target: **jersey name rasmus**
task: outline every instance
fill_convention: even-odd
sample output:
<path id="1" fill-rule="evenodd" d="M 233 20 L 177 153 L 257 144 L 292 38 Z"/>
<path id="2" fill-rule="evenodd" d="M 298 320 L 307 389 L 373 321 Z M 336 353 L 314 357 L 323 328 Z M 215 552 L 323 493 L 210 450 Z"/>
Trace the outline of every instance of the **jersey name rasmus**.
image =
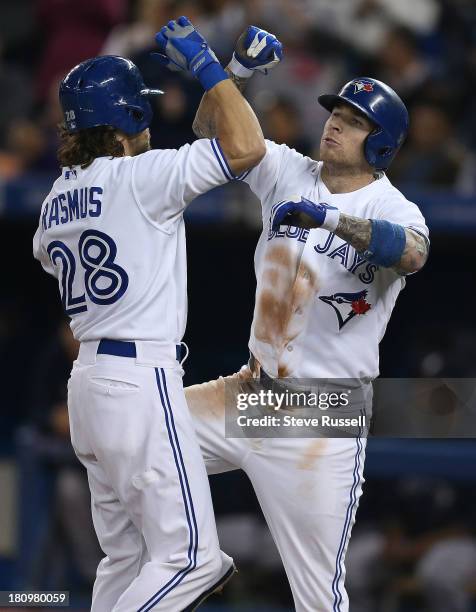
<path id="1" fill-rule="evenodd" d="M 49 201 L 46 202 L 42 214 L 42 224 L 43 230 L 49 229 L 54 225 L 64 224 L 76 220 L 88 217 L 100 217 L 102 208 L 102 201 L 98 196 L 103 195 L 103 188 L 94 186 L 71 190 L 60 193 Z"/>

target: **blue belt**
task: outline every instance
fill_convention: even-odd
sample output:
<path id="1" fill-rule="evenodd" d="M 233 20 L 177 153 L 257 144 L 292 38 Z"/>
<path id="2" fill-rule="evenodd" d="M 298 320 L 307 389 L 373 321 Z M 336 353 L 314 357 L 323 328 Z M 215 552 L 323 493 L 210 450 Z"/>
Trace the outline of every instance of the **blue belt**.
<path id="1" fill-rule="evenodd" d="M 135 342 L 106 339 L 102 339 L 99 343 L 97 351 L 97 354 L 103 354 L 123 357 L 136 358 L 137 354 Z M 184 355 L 183 345 L 176 345 L 176 360 L 180 362 Z"/>

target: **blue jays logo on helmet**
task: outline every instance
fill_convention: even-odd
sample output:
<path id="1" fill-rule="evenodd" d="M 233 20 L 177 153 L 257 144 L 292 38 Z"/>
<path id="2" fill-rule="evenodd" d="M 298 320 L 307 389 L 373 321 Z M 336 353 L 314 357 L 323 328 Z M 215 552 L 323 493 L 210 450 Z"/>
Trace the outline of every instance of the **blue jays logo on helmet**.
<path id="1" fill-rule="evenodd" d="M 319 96 L 318 102 L 331 113 L 336 104 L 343 103 L 349 104 L 369 119 L 376 128 L 367 136 L 364 146 L 364 152 L 367 162 L 378 170 L 384 170 L 388 168 L 404 141 L 408 132 L 409 124 L 409 116 L 406 106 L 394 90 L 384 83 L 372 78 L 362 77 L 353 80 L 346 84 L 338 94 L 327 94 Z"/>
<path id="2" fill-rule="evenodd" d="M 354 93 L 365 92 L 369 93 L 374 91 L 374 87 L 372 82 L 356 81 L 354 83 Z"/>
<path id="3" fill-rule="evenodd" d="M 138 68 L 130 60 L 117 56 L 99 56 L 85 61 L 74 67 L 60 83 L 59 96 L 67 130 L 72 133 L 84 129 L 101 126 L 112 126 L 130 135 L 136 134 L 148 127 L 152 118 L 152 109 L 148 100 L 149 96 L 161 94 L 161 90 L 146 88 Z"/>
<path id="4" fill-rule="evenodd" d="M 361 290 L 363 291 L 350 293 L 345 292 L 339 293 L 335 293 L 329 296 L 320 296 L 319 299 L 332 307 L 337 317 L 339 328 L 339 330 L 357 315 L 364 315 L 373 307 L 366 300 L 368 290 Z"/>

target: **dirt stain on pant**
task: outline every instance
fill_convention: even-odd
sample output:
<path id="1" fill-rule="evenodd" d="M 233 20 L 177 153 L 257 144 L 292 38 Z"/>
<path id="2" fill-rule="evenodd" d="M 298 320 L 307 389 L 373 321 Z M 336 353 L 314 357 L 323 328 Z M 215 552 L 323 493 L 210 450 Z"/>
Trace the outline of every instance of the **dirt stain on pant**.
<path id="1" fill-rule="evenodd" d="M 306 446 L 298 458 L 296 466 L 298 469 L 305 470 L 314 470 L 319 459 L 325 451 L 328 445 L 328 439 L 319 438 L 312 441 Z"/>
<path id="2" fill-rule="evenodd" d="M 240 371 L 235 374 L 185 388 L 185 395 L 190 412 L 194 418 L 217 419 L 224 419 L 225 405 L 226 401 L 231 402 L 232 407 L 236 407 L 236 397 L 238 393 L 243 392 L 247 390 L 246 382 L 252 379 L 252 374 L 248 367 L 244 366 Z"/>

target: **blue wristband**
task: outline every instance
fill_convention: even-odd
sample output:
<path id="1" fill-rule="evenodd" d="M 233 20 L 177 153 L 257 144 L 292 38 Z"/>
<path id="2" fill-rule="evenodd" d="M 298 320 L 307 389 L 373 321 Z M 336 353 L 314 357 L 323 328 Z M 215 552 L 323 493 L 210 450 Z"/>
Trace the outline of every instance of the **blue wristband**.
<path id="1" fill-rule="evenodd" d="M 371 237 L 368 249 L 361 254 L 367 260 L 380 266 L 388 268 L 396 264 L 402 258 L 406 243 L 406 237 L 405 230 L 401 225 L 392 223 L 388 221 L 371 219 L 370 221 L 372 226 Z"/>
<path id="2" fill-rule="evenodd" d="M 221 81 L 229 77 L 217 59 L 214 53 L 210 48 L 206 47 L 206 42 L 205 45 L 204 49 L 200 52 L 190 61 L 189 65 L 190 73 L 199 80 L 205 90 L 208 90 Z"/>
<path id="3" fill-rule="evenodd" d="M 220 64 L 216 62 L 212 62 L 204 67 L 196 76 L 205 90 L 209 90 L 215 86 L 219 82 L 229 78 L 228 75 Z"/>

